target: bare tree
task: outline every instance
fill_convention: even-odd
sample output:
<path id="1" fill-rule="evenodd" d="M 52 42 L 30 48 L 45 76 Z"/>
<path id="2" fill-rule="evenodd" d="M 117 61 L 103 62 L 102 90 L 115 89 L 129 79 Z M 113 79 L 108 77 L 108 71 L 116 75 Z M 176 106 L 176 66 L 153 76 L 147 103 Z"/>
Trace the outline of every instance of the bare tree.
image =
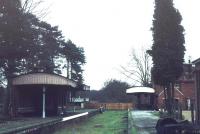
<path id="1" fill-rule="evenodd" d="M 35 0 L 37 1 L 33 0 L 21 0 L 22 9 L 24 13 L 29 13 L 33 14 L 38 16 L 37 17 L 41 19 L 42 18 L 46 17 L 46 16 L 49 12 L 49 10 L 50 6 L 44 7 L 42 7 L 42 3 L 44 3 L 44 1 L 42 0 Z"/>
<path id="2" fill-rule="evenodd" d="M 141 49 L 138 53 L 133 49 L 131 56 L 132 57 L 130 63 L 126 66 L 120 66 L 120 70 L 119 68 L 120 73 L 121 73 L 129 79 L 131 79 L 132 82 L 133 80 L 133 85 L 141 84 L 139 85 L 142 86 L 150 86 L 151 84 L 151 58 L 144 49 Z"/>

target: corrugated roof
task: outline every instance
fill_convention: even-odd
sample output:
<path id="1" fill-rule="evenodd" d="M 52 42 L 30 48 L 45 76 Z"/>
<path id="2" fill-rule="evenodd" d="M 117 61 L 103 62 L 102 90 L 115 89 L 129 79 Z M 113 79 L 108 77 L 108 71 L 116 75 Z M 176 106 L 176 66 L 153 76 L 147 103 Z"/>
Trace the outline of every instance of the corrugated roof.
<path id="1" fill-rule="evenodd" d="M 54 74 L 40 73 L 34 73 L 32 74 L 28 74 L 19 76 L 13 79 L 12 84 L 15 85 L 34 85 L 32 84 L 37 85 L 67 85 L 72 87 L 76 87 L 77 85 L 77 83 L 62 76 Z"/>

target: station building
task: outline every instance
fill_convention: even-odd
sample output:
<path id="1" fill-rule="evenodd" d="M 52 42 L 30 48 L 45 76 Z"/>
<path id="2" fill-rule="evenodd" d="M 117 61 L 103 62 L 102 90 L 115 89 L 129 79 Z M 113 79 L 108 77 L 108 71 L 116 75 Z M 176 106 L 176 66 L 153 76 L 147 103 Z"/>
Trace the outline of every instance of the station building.
<path id="1" fill-rule="evenodd" d="M 135 86 L 137 87 L 133 87 L 126 90 L 126 93 L 129 95 L 134 95 L 132 96 L 136 97 L 134 104 L 134 109 L 143 110 L 156 110 L 157 108 L 157 97 L 155 93 L 155 89 L 148 87 L 142 87 L 138 86 L 140 87 Z"/>
<path id="2" fill-rule="evenodd" d="M 56 74 L 40 73 L 33 73 L 29 74 L 21 75 L 17 77 L 12 79 L 11 97 L 9 109 L 10 113 L 14 116 L 39 116 L 43 118 L 47 117 L 48 116 L 55 116 L 61 114 L 67 109 L 69 105 L 73 103 L 73 99 L 76 93 L 77 92 L 81 91 L 88 90 L 89 86 L 84 85 L 80 85 L 75 81 L 70 80 L 65 77 Z"/>

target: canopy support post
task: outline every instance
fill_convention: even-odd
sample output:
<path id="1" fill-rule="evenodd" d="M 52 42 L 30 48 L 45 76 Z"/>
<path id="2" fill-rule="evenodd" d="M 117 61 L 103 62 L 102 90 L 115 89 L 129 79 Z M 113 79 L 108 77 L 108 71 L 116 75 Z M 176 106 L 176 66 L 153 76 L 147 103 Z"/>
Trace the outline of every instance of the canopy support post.
<path id="1" fill-rule="evenodd" d="M 45 104 L 46 90 L 45 86 L 43 86 L 43 96 L 42 100 L 43 108 L 42 114 L 42 118 L 45 118 L 46 117 Z"/>

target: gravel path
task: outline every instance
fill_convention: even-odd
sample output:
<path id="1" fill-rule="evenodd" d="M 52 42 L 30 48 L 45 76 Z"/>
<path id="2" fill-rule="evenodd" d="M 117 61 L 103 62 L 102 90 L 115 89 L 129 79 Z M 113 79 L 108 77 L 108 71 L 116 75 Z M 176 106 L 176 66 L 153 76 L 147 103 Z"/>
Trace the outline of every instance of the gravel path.
<path id="1" fill-rule="evenodd" d="M 138 134 L 156 134 L 156 130 L 155 128 L 157 121 L 159 118 L 160 117 L 156 116 L 156 112 L 152 111 L 132 111 L 131 115 L 132 113 L 132 115 L 134 127 L 137 129 Z"/>

